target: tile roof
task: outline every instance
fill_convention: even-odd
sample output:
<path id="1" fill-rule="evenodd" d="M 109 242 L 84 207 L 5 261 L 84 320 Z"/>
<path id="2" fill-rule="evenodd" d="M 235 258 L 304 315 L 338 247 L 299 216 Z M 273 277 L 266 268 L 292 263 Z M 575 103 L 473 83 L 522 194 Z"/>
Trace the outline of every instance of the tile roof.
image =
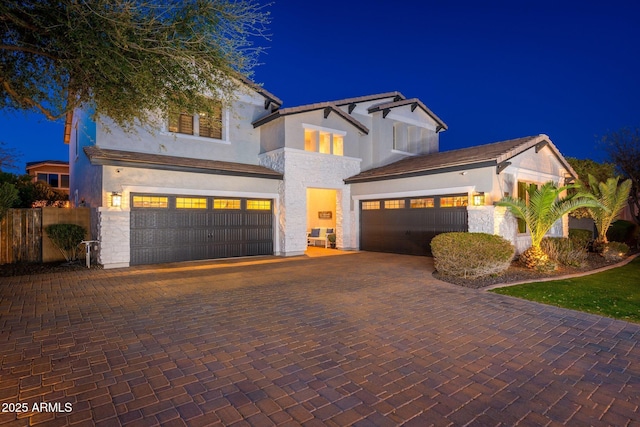
<path id="1" fill-rule="evenodd" d="M 46 164 L 53 165 L 68 166 L 70 162 L 66 161 L 56 160 L 41 160 L 43 161 L 38 161 L 26 162 L 26 167 L 28 168 L 40 165 L 44 165 Z"/>
<path id="2" fill-rule="evenodd" d="M 548 145 L 558 159 L 569 172 L 576 177 L 578 176 L 550 140 L 547 135 L 542 134 L 531 136 L 455 150 L 439 152 L 406 158 L 387 165 L 365 171 L 352 177 L 345 179 L 345 183 L 365 182 L 398 178 L 426 175 L 450 171 L 470 169 L 481 167 L 497 166 L 517 155 L 539 144 Z"/>
<path id="3" fill-rule="evenodd" d="M 279 98 L 265 89 L 260 85 L 250 80 L 246 77 L 238 74 L 238 78 L 246 85 L 261 95 L 268 100 L 274 103 L 279 108 L 284 102 Z"/>
<path id="4" fill-rule="evenodd" d="M 328 109 L 332 112 L 336 113 L 349 122 L 363 133 L 368 134 L 369 130 L 365 125 L 338 107 L 363 102 L 373 101 L 388 98 L 392 98 L 399 100 L 406 98 L 399 92 L 395 91 L 385 93 L 349 98 L 333 101 L 310 104 L 299 106 L 280 109 L 268 115 L 257 120 L 252 123 L 255 128 L 283 116 L 308 112 L 323 109 Z"/>
<path id="5" fill-rule="evenodd" d="M 370 113 L 387 110 L 408 105 L 412 105 L 411 106 L 413 112 L 418 106 L 437 123 L 441 129 L 447 130 L 448 126 L 434 113 L 421 101 L 417 98 L 413 98 L 409 99 L 404 99 L 375 105 L 369 108 L 368 111 Z"/>
<path id="6" fill-rule="evenodd" d="M 263 166 L 249 164 L 201 159 L 172 156 L 116 150 L 106 149 L 94 146 L 84 147 L 84 151 L 93 165 L 104 165 L 121 166 L 189 172 L 241 176 L 274 179 L 283 179 L 283 174 Z"/>

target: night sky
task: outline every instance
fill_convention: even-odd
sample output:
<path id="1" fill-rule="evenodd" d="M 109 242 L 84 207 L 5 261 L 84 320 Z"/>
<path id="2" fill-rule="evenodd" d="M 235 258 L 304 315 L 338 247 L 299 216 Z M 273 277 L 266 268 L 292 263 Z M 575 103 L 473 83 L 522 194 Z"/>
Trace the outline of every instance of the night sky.
<path id="1" fill-rule="evenodd" d="M 314 1 L 278 0 L 271 7 L 270 40 L 260 42 L 269 49 L 261 57 L 253 79 L 284 101 L 285 107 L 399 90 L 408 98 L 418 97 L 450 127 L 441 134 L 441 151 L 542 133 L 546 133 L 565 156 L 603 160 L 605 155 L 596 145 L 601 136 L 620 127 L 640 127 L 640 1 L 422 1 L 332 0 Z M 19 167 L 23 170 L 24 162 L 48 159 L 67 160 L 67 146 L 62 143 L 63 123 L 49 123 L 39 117 L 1 113 L 0 118 L 0 140 L 22 152 Z"/>

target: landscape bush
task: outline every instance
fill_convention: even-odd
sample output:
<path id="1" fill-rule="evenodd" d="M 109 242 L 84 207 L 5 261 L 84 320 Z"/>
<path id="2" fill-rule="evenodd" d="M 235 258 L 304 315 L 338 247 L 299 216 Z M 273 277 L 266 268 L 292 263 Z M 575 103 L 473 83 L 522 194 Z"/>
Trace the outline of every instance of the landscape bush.
<path id="1" fill-rule="evenodd" d="M 607 232 L 607 240 L 614 242 L 619 242 L 635 244 L 636 233 L 638 226 L 634 223 L 629 221 L 623 220 L 618 220 L 613 222 Z"/>
<path id="2" fill-rule="evenodd" d="M 588 256 L 586 246 L 582 246 L 583 242 L 576 244 L 573 239 L 569 238 L 546 237 L 541 242 L 541 248 L 547 255 L 550 259 L 561 264 L 574 267 L 582 267 Z"/>
<path id="3" fill-rule="evenodd" d="M 515 248 L 510 242 L 499 236 L 482 233 L 450 232 L 437 235 L 431 242 L 431 248 L 434 259 L 434 264 L 437 271 L 444 275 L 468 278 L 475 278 L 492 275 L 499 275 L 509 268 L 515 254 Z"/>
<path id="4" fill-rule="evenodd" d="M 609 242 L 603 245 L 600 253 L 607 261 L 614 262 L 624 259 L 626 255 L 629 250 L 629 246 L 624 243 L 618 242 Z"/>
<path id="5" fill-rule="evenodd" d="M 588 249 L 589 245 L 593 239 L 593 232 L 589 230 L 579 229 L 569 229 L 569 238 L 573 243 L 574 248 L 581 248 Z"/>
<path id="6" fill-rule="evenodd" d="M 79 250 L 78 245 L 85 238 L 86 232 L 85 228 L 81 226 L 73 224 L 54 224 L 46 227 L 45 230 L 48 236 L 56 247 L 58 248 L 65 258 L 67 262 L 70 262 L 78 259 L 78 254 Z"/>

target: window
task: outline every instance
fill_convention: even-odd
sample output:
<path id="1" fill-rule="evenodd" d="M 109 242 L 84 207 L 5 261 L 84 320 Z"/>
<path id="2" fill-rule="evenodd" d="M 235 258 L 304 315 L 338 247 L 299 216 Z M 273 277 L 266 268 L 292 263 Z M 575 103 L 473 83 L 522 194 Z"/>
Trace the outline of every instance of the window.
<path id="1" fill-rule="evenodd" d="M 247 210 L 270 210 L 271 208 L 271 201 L 269 200 L 247 200 Z"/>
<path id="2" fill-rule="evenodd" d="M 340 156 L 344 156 L 344 137 L 345 133 L 339 131 L 321 130 L 312 129 L 308 128 L 304 128 L 304 147 L 305 151 L 316 152 Z"/>
<path id="3" fill-rule="evenodd" d="M 240 207 L 241 200 L 237 199 L 215 199 L 213 205 L 213 209 L 227 209 L 236 210 L 240 209 L 241 205 Z"/>
<path id="4" fill-rule="evenodd" d="M 440 207 L 444 208 L 447 207 L 464 207 L 468 205 L 468 196 L 451 196 L 449 197 L 442 197 L 440 200 Z"/>
<path id="5" fill-rule="evenodd" d="M 132 205 L 136 208 L 168 208 L 168 197 L 146 196 L 133 196 L 133 201 Z"/>
<path id="6" fill-rule="evenodd" d="M 385 209 L 401 209 L 405 207 L 405 200 L 401 199 L 399 200 L 388 200 L 384 201 L 384 205 Z"/>
<path id="7" fill-rule="evenodd" d="M 327 132 L 320 132 L 319 135 L 319 150 L 317 150 L 321 153 L 327 154 L 331 154 L 331 134 Z"/>
<path id="8" fill-rule="evenodd" d="M 39 181 L 45 182 L 54 188 L 69 188 L 69 174 L 45 173 L 38 173 L 36 178 L 38 182 Z"/>
<path id="9" fill-rule="evenodd" d="M 169 114 L 169 126 L 168 128 L 170 132 L 186 134 L 193 135 L 193 116 L 188 114 L 182 113 L 177 113 L 173 112 Z"/>
<path id="10" fill-rule="evenodd" d="M 339 135 L 333 135 L 333 150 L 332 152 L 334 155 L 343 156 L 343 136 Z"/>
<path id="11" fill-rule="evenodd" d="M 199 136 L 213 138 L 218 139 L 222 139 L 222 110 L 221 106 L 217 106 L 212 114 L 203 113 L 199 114 L 199 128 L 198 132 Z"/>
<path id="12" fill-rule="evenodd" d="M 433 208 L 434 206 L 434 198 L 420 198 L 418 199 L 411 199 L 410 204 L 410 208 Z"/>
<path id="13" fill-rule="evenodd" d="M 170 132 L 216 139 L 223 139 L 222 112 L 222 105 L 216 105 L 211 113 L 200 113 L 195 116 L 187 113 L 179 113 L 175 111 L 170 111 L 169 116 L 168 131 Z"/>
<path id="14" fill-rule="evenodd" d="M 393 126 L 393 149 L 395 150 L 404 151 L 403 137 L 402 132 L 402 124 L 396 122 Z"/>
<path id="15" fill-rule="evenodd" d="M 176 209 L 206 209 L 207 205 L 206 198 L 198 198 L 180 197 L 176 197 Z"/>
<path id="16" fill-rule="evenodd" d="M 362 204 L 362 210 L 375 210 L 380 209 L 380 201 L 363 201 Z"/>
<path id="17" fill-rule="evenodd" d="M 310 151 L 315 152 L 316 150 L 317 131 L 308 129 L 304 129 L 305 147 L 305 151 Z"/>

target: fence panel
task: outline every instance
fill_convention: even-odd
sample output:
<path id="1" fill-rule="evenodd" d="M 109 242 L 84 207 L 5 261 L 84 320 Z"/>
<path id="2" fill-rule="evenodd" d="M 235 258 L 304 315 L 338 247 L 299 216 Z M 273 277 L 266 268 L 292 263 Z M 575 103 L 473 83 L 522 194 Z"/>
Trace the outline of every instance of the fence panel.
<path id="1" fill-rule="evenodd" d="M 42 262 L 42 209 L 10 209 L 0 223 L 0 264 L 23 262 Z"/>

